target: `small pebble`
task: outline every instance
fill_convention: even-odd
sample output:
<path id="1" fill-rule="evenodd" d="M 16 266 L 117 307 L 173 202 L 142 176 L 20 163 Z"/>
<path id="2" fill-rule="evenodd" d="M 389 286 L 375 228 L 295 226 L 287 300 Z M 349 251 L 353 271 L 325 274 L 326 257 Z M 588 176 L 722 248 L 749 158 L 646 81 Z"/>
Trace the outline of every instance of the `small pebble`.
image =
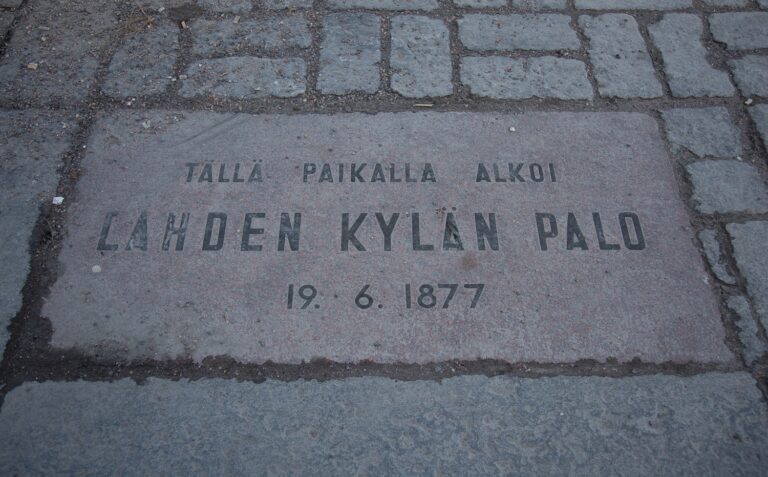
<path id="1" fill-rule="evenodd" d="M 99 265 L 94 265 L 92 268 L 92 272 L 95 273 L 99 273 L 103 270 L 102 269 Z"/>

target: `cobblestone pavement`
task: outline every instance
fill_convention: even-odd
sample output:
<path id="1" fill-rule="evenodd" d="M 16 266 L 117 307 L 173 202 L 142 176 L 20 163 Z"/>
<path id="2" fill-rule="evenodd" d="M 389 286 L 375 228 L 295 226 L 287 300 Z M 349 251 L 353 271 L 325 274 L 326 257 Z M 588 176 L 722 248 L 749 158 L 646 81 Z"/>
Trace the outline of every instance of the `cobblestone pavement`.
<path id="1" fill-rule="evenodd" d="M 224 475 L 247 474 L 292 475 L 764 475 L 768 457 L 768 152 L 768 0 L 263 0 L 0 0 L 0 152 L 0 257 L 5 267 L 0 278 L 0 397 L 0 472 L 4 475 Z M 559 354 L 532 342 L 528 359 L 500 359 L 505 353 L 478 352 L 474 360 L 449 349 L 431 362 L 415 349 L 389 359 L 332 359 L 359 355 L 339 344 L 341 351 L 293 360 L 250 359 L 249 336 L 233 330 L 224 343 L 197 345 L 210 331 L 189 321 L 168 325 L 133 303 L 136 296 L 84 291 L 75 306 L 66 293 L 110 278 L 109 274 L 80 276 L 76 238 L 87 209 L 139 167 L 156 174 L 139 134 L 156 134 L 155 148 L 175 137 L 174 124 L 213 124 L 203 139 L 227 149 L 214 129 L 232 118 L 311 117 L 320 127 L 350 113 L 403 113 L 428 111 L 426 123 L 461 112 L 524 118 L 540 113 L 570 113 L 564 127 L 599 143 L 601 131 L 649 123 L 667 160 L 650 181 L 671 185 L 676 197 L 659 207 L 686 216 L 678 234 L 698 257 L 677 256 L 707 293 L 696 318 L 669 335 L 664 320 L 652 321 L 638 346 L 602 357 L 582 350 L 635 341 L 632 326 L 594 335 L 595 342 L 577 342 Z M 85 316 L 89 301 L 112 304 L 105 318 Z M 600 124 L 608 113 L 619 125 L 591 132 L 576 125 Z M 141 279 L 141 269 L 119 276 L 127 284 Z M 167 275 L 149 287 L 176 289 Z M 454 143 L 431 139 L 430 147 L 451 149 Z M 111 150 L 106 170 L 94 157 Z M 617 300 L 631 306 L 622 281 Z M 163 341 L 145 338 L 162 327 Z M 641 302 L 638 317 L 656 309 Z M 154 189 L 135 188 L 137 200 Z M 682 292 L 668 300 L 693 300 Z M 639 295 L 655 287 L 636 285 Z"/>

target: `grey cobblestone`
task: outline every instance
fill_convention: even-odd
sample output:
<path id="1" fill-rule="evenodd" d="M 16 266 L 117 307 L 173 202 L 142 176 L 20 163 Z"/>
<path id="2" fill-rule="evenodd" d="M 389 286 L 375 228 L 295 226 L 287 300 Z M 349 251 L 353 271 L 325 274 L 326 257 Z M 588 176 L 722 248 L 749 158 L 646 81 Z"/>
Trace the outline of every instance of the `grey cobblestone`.
<path id="1" fill-rule="evenodd" d="M 0 249 L 0 261 L 3 265 L 3 271 L 0 275 L 0 355 L 2 355 L 9 336 L 8 326 L 22 304 L 22 291 L 30 265 L 30 243 L 32 232 L 42 207 L 47 207 L 55 193 L 63 154 L 71 148 L 71 140 L 76 124 L 72 118 L 63 114 L 46 112 L 39 110 L 21 111 L 0 111 L 0 179 L 2 186 L 0 197 L 0 243 L 4 244 Z"/>
<path id="2" fill-rule="evenodd" d="M 105 94 L 116 97 L 143 96 L 162 93 L 171 83 L 174 65 L 179 54 L 178 27 L 170 22 L 162 22 L 153 27 L 128 37 L 114 55 L 109 66 L 108 74 L 102 89 Z"/>
<path id="3" fill-rule="evenodd" d="M 543 50 L 580 49 L 580 43 L 575 31 L 570 27 L 570 16 L 559 14 L 544 14 L 500 15 L 470 14 L 458 20 L 459 34 L 460 39 L 465 47 L 474 50 Z"/>
<path id="4" fill-rule="evenodd" d="M 452 72 L 448 29 L 442 20 L 420 16 L 400 15 L 393 18 L 391 22 L 391 56 L 390 63 L 392 71 L 391 88 L 405 97 L 434 97 L 450 95 L 454 90 L 451 82 Z"/>
<path id="5" fill-rule="evenodd" d="M 93 81 L 99 65 L 99 55 L 110 39 L 110 35 L 118 29 L 115 2 L 90 0 L 52 0 L 36 4 L 20 21 L 6 52 L 0 63 L 0 94 L 5 98 L 49 103 L 59 101 L 83 101 Z M 41 25 L 49 28 L 43 35 L 39 29 Z"/>
<path id="6" fill-rule="evenodd" d="M 653 375 L 620 379 L 601 377 L 546 377 L 538 379 L 471 376 L 432 381 L 398 381 L 373 377 L 328 381 L 250 382 L 216 379 L 170 381 L 152 378 L 140 385 L 128 379 L 112 382 L 28 382 L 12 390 L 6 397 L 0 417 L 0 473 L 7 475 L 48 475 L 50 469 L 66 469 L 71 475 L 157 475 L 159 468 L 180 475 L 425 475 L 437 472 L 445 476 L 514 475 L 525 469 L 525 473 L 538 476 L 585 475 L 686 476 L 709 475 L 762 475 L 768 455 L 765 404 L 749 373 L 706 373 L 689 377 Z"/>
<path id="7" fill-rule="evenodd" d="M 306 20 L 303 15 L 290 15 L 269 18 L 262 20 L 245 20 L 235 24 L 231 19 L 223 20 L 213 20 L 201 19 L 190 23 L 193 40 L 192 52 L 198 56 L 229 55 L 247 52 L 252 49 L 277 50 L 289 48 L 308 48 L 311 44 L 311 37 Z"/>
<path id="8" fill-rule="evenodd" d="M 378 64 L 381 59 L 380 28 L 380 20 L 378 16 L 368 13 L 338 13 L 325 16 L 323 23 L 323 38 L 320 54 L 320 69 L 318 81 L 318 88 L 322 93 L 339 95 L 359 91 L 372 93 L 378 90 L 380 81 Z"/>
<path id="9" fill-rule="evenodd" d="M 507 0 L 453 0 L 454 4 L 460 7 L 481 8 L 492 8 L 503 7 L 507 5 Z"/>
<path id="10" fill-rule="evenodd" d="M 747 290 L 754 302 L 758 317 L 764 329 L 768 330 L 768 256 L 765 249 L 765 239 L 768 235 L 768 221 L 750 221 L 741 224 L 733 223 L 727 225 L 727 230 L 731 237 L 736 261 L 739 269 L 747 282 Z"/>
<path id="11" fill-rule="evenodd" d="M 768 104 L 762 104 L 753 106 L 748 110 L 755 123 L 764 145 L 768 150 Z"/>
<path id="12" fill-rule="evenodd" d="M 716 230 L 712 229 L 704 229 L 699 232 L 698 237 L 702 244 L 707 260 L 712 271 L 719 280 L 727 284 L 734 285 L 736 281 L 735 277 L 729 272 L 724 258 L 721 252 L 720 244 L 717 238 Z"/>
<path id="13" fill-rule="evenodd" d="M 241 14 L 250 12 L 252 8 L 252 4 L 250 0 L 197 0 L 197 4 L 204 9 L 215 12 L 228 12 Z"/>
<path id="14" fill-rule="evenodd" d="M 597 10 L 616 9 L 664 10 L 692 7 L 691 0 L 575 0 L 576 9 L 593 9 Z"/>
<path id="15" fill-rule="evenodd" d="M 729 12 L 725 13 L 712 14 L 709 18 L 711 32 L 715 40 L 726 44 L 728 49 L 734 50 L 764 48 L 768 47 L 768 12 Z"/>
<path id="16" fill-rule="evenodd" d="M 649 27 L 649 32 L 655 44 L 662 54 L 664 62 L 664 68 L 672 94 L 678 97 L 707 96 L 729 96 L 734 94 L 735 90 L 726 72 L 717 70 L 710 65 L 707 60 L 707 52 L 701 42 L 703 27 L 700 18 L 693 14 L 671 13 L 665 15 L 659 22 Z"/>
<path id="17" fill-rule="evenodd" d="M 437 0 L 328 0 L 329 7 L 335 9 L 349 9 L 356 8 L 389 10 L 433 10 L 437 8 L 438 4 Z"/>
<path id="18" fill-rule="evenodd" d="M 23 0 L 0 0 L 0 7 L 9 8 L 18 8 L 21 4 Z"/>
<path id="19" fill-rule="evenodd" d="M 591 99 L 593 95 L 592 89 L 587 77 L 584 63 L 577 60 L 552 57 L 540 57 L 517 59 L 502 57 L 464 57 L 461 63 L 461 81 L 470 88 L 471 93 L 477 96 L 506 99 L 552 98 L 576 100 L 581 99 Z"/>
<path id="20" fill-rule="evenodd" d="M 768 97 L 768 57 L 764 56 L 751 55 L 747 55 L 742 58 L 731 60 L 729 63 L 733 71 L 735 79 L 739 87 L 743 94 L 748 96 L 753 95 L 764 96 Z"/>
<path id="21" fill-rule="evenodd" d="M 597 16 L 580 16 L 579 22 L 589 39 L 589 54 L 597 81 L 600 95 L 607 97 L 630 98 L 636 97 L 647 98 L 660 97 L 664 92 L 656 77 L 651 60 L 644 41 L 639 32 L 637 23 L 633 17 L 625 14 L 604 14 Z"/>
<path id="22" fill-rule="evenodd" d="M 306 68 L 303 60 L 296 58 L 285 58 L 277 59 L 250 57 L 225 57 L 227 58 L 199 60 L 194 62 L 186 70 L 180 93 L 183 97 L 204 97 L 210 95 L 220 97 L 246 99 L 266 96 L 293 97 L 304 93 L 306 86 L 305 80 Z"/>
<path id="23" fill-rule="evenodd" d="M 764 9 L 768 9 L 768 0 L 757 0 L 759 6 Z"/>
<path id="24" fill-rule="evenodd" d="M 714 213 L 732 213 L 739 212 L 758 213 L 768 211 L 768 192 L 757 170 L 750 164 L 735 160 L 712 160 L 694 162 L 685 166 L 693 184 L 693 197 L 694 207 L 700 212 L 709 214 Z"/>
<path id="25" fill-rule="evenodd" d="M 758 331 L 757 322 L 753 319 L 749 304 L 746 298 L 740 295 L 729 296 L 726 302 L 727 306 L 737 317 L 736 324 L 738 331 L 739 338 L 743 346 L 744 358 L 747 365 L 751 365 L 765 353 L 768 349 L 763 341 L 759 338 Z"/>
<path id="26" fill-rule="evenodd" d="M 269 9 L 276 10 L 292 8 L 311 8 L 313 5 L 313 0 L 264 0 L 263 3 L 265 7 Z"/>
<path id="27" fill-rule="evenodd" d="M 735 7 L 746 6 L 749 0 L 703 0 L 703 4 L 708 6 L 721 7 Z"/>
<path id="28" fill-rule="evenodd" d="M 698 156 L 733 157 L 742 153 L 742 148 L 739 129 L 734 125 L 727 110 L 722 107 L 709 107 L 705 108 L 685 108 L 662 111 L 662 116 L 666 124 L 668 136 L 673 152 L 678 152 L 681 148 L 685 148 Z"/>
<path id="29" fill-rule="evenodd" d="M 532 10 L 555 9 L 563 9 L 567 7 L 566 0 L 511 0 L 513 6 L 519 8 L 523 8 Z"/>
<path id="30" fill-rule="evenodd" d="M 12 24 L 14 19 L 13 13 L 9 12 L 0 12 L 0 39 L 3 39 L 6 35 Z"/>

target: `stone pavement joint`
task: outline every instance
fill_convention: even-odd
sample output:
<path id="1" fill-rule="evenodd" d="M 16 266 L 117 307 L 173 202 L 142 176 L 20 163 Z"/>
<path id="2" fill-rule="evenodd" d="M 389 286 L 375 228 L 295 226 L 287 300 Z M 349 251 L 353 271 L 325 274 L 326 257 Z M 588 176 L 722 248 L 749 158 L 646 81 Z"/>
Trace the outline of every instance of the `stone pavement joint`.
<path id="1" fill-rule="evenodd" d="M 594 73 L 597 79 L 600 95 L 606 97 L 629 98 L 652 98 L 662 96 L 663 90 L 656 77 L 650 56 L 646 49 L 645 43 L 638 29 L 638 24 L 634 18 L 625 14 L 605 14 L 597 16 L 579 16 L 579 22 L 589 40 L 589 56 L 594 68 Z"/>
<path id="2" fill-rule="evenodd" d="M 706 257 L 711 269 L 716 277 L 723 282 L 730 285 L 736 285 L 736 280 L 728 268 L 726 259 L 722 252 L 720 243 L 717 238 L 717 232 L 713 229 L 704 229 L 699 232 L 698 237 L 702 244 Z"/>
<path id="3" fill-rule="evenodd" d="M 671 13 L 664 16 L 660 22 L 650 25 L 649 32 L 655 44 L 661 52 L 664 60 L 664 69 L 672 94 L 677 97 L 716 96 L 730 96 L 735 93 L 726 72 L 714 69 L 707 61 L 707 52 L 701 43 L 703 29 L 701 21 L 698 17 L 692 14 L 677 14 Z M 695 81 L 690 80 L 695 77 Z"/>

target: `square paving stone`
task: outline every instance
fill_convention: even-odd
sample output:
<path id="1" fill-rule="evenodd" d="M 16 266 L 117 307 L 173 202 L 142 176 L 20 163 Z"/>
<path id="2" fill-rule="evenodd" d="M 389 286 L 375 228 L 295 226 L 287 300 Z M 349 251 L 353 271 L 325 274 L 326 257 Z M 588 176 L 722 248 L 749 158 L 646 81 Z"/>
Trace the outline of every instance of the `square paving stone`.
<path id="1" fill-rule="evenodd" d="M 227 355 L 244 362 L 298 362 L 321 358 L 344 362 L 361 361 L 426 363 L 445 360 L 487 358 L 517 361 L 571 362 L 580 359 L 731 362 L 716 302 L 709 285 L 656 123 L 649 115 L 626 113 L 535 113 L 515 115 L 474 113 L 416 113 L 313 115 L 261 115 L 124 111 L 102 116 L 94 127 L 60 257 L 62 269 L 42 312 L 53 325 L 52 345 L 116 359 Z"/>
<path id="2" fill-rule="evenodd" d="M 740 132 L 731 119 L 727 109 L 723 107 L 708 107 L 706 108 L 684 108 L 662 111 L 662 116 L 666 124 L 668 138 L 673 152 L 678 152 L 682 149 L 686 149 L 698 156 L 732 157 L 742 153 Z"/>
<path id="3" fill-rule="evenodd" d="M 748 221 L 744 223 L 732 223 L 727 225 L 727 231 L 731 237 L 735 258 L 739 269 L 746 280 L 748 293 L 754 301 L 758 316 L 764 328 L 768 330 L 768 254 L 766 254 L 765 239 L 768 235 L 768 221 Z"/>
<path id="4" fill-rule="evenodd" d="M 759 213 L 768 211 L 768 191 L 758 171 L 753 165 L 735 160 L 713 160 L 711 161 L 699 161 L 688 164 L 686 168 L 693 186 L 693 198 L 694 206 L 700 213 L 734 213 L 738 212 Z"/>
<path id="5" fill-rule="evenodd" d="M 741 90 L 744 95 L 768 96 L 768 57 L 755 55 L 747 55 L 742 58 L 729 61 L 730 66 L 733 70 L 735 79 Z"/>

